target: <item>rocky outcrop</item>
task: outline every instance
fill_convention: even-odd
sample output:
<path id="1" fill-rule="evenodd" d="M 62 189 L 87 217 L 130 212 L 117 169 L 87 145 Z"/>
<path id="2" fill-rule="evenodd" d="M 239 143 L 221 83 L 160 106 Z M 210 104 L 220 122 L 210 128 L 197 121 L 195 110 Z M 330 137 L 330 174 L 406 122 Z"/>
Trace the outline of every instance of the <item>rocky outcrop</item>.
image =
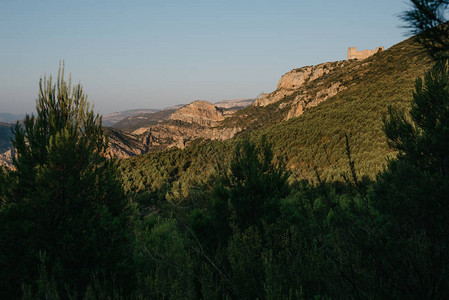
<path id="1" fill-rule="evenodd" d="M 109 129 L 109 142 L 110 146 L 108 150 L 109 154 L 119 158 L 124 158 L 174 147 L 183 148 L 187 146 L 196 139 L 217 140 L 222 140 L 229 139 L 242 130 L 241 128 L 218 128 L 217 125 L 226 118 L 222 108 L 219 108 L 209 102 L 198 100 L 182 107 L 170 115 L 169 120 L 148 126 L 139 128 L 130 133 L 123 132 L 117 129 Z"/>
<path id="2" fill-rule="evenodd" d="M 222 110 L 221 110 L 211 103 L 206 101 L 198 100 L 182 107 L 170 116 L 170 120 L 179 121 L 192 124 L 197 124 L 201 126 L 215 126 L 220 121 L 224 120 L 224 116 Z"/>
<path id="3" fill-rule="evenodd" d="M 300 95 L 295 98 L 291 105 L 291 108 L 287 114 L 285 119 L 287 120 L 291 118 L 299 116 L 303 114 L 305 110 L 314 107 L 332 97 L 336 95 L 340 92 L 346 89 L 346 87 L 342 86 L 340 82 L 333 82 L 328 88 L 320 89 L 314 96 L 308 95 Z"/>
<path id="4" fill-rule="evenodd" d="M 214 103 L 215 106 L 221 108 L 229 109 L 238 108 L 243 108 L 248 106 L 254 103 L 255 101 L 255 99 L 237 99 L 233 100 L 225 100 Z"/>
<path id="5" fill-rule="evenodd" d="M 273 92 L 268 94 L 264 94 L 257 98 L 255 103 L 253 104 L 256 106 L 261 106 L 263 107 L 273 103 L 275 103 L 294 93 L 294 90 L 288 90 L 280 89 L 282 90 L 277 90 Z"/>
<path id="6" fill-rule="evenodd" d="M 239 127 L 234 127 L 230 128 L 212 128 L 207 130 L 202 134 L 198 137 L 203 138 L 213 140 L 225 140 L 233 138 L 236 134 L 242 131 L 243 129 Z"/>
<path id="7" fill-rule="evenodd" d="M 224 140 L 232 138 L 243 129 L 239 128 L 208 128 L 197 126 L 183 126 L 180 124 L 176 124 L 166 123 L 153 126 L 144 131 L 140 135 L 145 144 L 148 148 L 148 151 L 154 151 L 174 147 L 183 148 L 188 145 L 193 141 L 197 139 Z"/>
<path id="8" fill-rule="evenodd" d="M 314 66 L 308 66 L 293 70 L 283 75 L 279 81 L 277 88 L 274 92 L 267 94 L 263 94 L 255 101 L 255 105 L 260 106 L 266 106 L 270 104 L 275 103 L 293 94 L 299 89 L 305 85 L 310 83 L 320 78 L 338 68 L 342 67 L 345 63 L 345 61 L 339 61 L 337 62 L 330 62 L 321 64 Z"/>
<path id="9" fill-rule="evenodd" d="M 108 138 L 109 146 L 107 151 L 107 155 L 109 156 L 121 158 L 126 158 L 137 155 L 143 154 L 148 152 L 148 147 L 142 138 L 136 135 L 130 134 L 113 128 L 109 128 L 106 132 Z"/>
<path id="10" fill-rule="evenodd" d="M 9 150 L 1 154 L 0 155 L 0 166 L 3 166 L 7 168 L 8 169 L 13 169 L 13 163 L 12 165 L 14 153 L 15 152 L 11 149 L 9 149 Z"/>

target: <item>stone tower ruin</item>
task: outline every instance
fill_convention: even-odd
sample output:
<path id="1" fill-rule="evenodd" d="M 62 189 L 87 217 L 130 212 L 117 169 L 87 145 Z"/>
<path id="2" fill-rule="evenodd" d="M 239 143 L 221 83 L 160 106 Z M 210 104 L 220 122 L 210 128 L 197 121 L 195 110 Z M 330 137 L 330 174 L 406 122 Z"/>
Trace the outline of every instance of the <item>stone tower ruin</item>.
<path id="1" fill-rule="evenodd" d="M 374 50 L 369 50 L 357 51 L 357 47 L 349 47 L 347 53 L 347 60 L 354 59 L 362 60 L 367 58 L 375 54 L 380 51 L 384 51 L 384 47 L 378 47 Z"/>

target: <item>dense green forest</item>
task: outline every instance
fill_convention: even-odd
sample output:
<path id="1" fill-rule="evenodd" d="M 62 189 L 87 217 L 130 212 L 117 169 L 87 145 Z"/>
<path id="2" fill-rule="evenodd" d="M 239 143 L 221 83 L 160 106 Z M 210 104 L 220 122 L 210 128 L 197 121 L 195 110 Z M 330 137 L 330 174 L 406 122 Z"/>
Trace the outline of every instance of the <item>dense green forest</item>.
<path id="1" fill-rule="evenodd" d="M 387 62 L 380 71 L 374 68 L 362 90 L 348 90 L 298 118 L 245 133 L 235 139 L 223 142 L 198 141 L 184 150 L 173 149 L 122 161 L 106 157 L 108 141 L 99 116 L 94 114 L 80 85 L 73 86 L 64 79 L 64 68 L 60 69 L 56 82 L 45 77 L 40 81 L 36 116 L 27 116 L 23 124 L 14 128 L 13 144 L 17 154 L 12 171 L 0 169 L 0 299 L 445 299 L 449 297 L 449 229 L 447 225 L 449 214 L 449 60 L 442 56 L 428 56 L 421 48 L 414 64 L 402 64 L 403 74 L 389 73 Z M 386 63 L 393 51 L 382 56 Z M 427 70 L 410 79 L 421 68 Z"/>

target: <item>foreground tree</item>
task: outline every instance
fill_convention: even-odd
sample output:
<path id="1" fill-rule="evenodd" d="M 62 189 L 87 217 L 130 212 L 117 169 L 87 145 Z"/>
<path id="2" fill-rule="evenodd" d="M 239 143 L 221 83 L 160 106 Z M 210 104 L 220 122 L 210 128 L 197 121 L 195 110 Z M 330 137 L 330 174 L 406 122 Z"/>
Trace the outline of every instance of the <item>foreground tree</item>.
<path id="1" fill-rule="evenodd" d="M 449 0 L 409 0 L 411 8 L 400 16 L 408 25 L 404 26 L 409 29 L 411 34 L 415 35 L 416 40 L 423 45 L 432 56 L 436 57 L 445 56 L 447 57 L 449 49 L 449 25 L 446 17 L 448 12 L 449 4 Z"/>
<path id="2" fill-rule="evenodd" d="M 380 213 L 382 220 L 381 242 L 382 257 L 378 257 L 378 269 L 382 271 L 382 282 L 389 282 L 395 295 L 401 295 L 410 298 L 428 299 L 433 298 L 444 299 L 449 297 L 449 273 L 446 268 L 449 263 L 449 229 L 446 224 L 449 217 L 449 80 L 449 64 L 447 60 L 439 60 L 431 70 L 425 75 L 424 80 L 418 79 L 413 97 L 412 107 L 409 115 L 391 109 L 385 120 L 384 127 L 390 145 L 399 152 L 397 159 L 390 162 L 388 170 L 379 175 L 374 191 L 373 205 Z"/>
<path id="3" fill-rule="evenodd" d="M 259 146 L 247 140 L 243 140 L 236 145 L 233 158 L 230 164 L 229 174 L 223 175 L 215 191 L 218 200 L 215 202 L 223 201 L 228 203 L 238 225 L 243 229 L 253 225 L 261 226 L 263 222 L 274 223 L 279 216 L 279 201 L 287 195 L 290 190 L 287 181 L 290 174 L 286 169 L 285 165 L 282 158 L 275 159 L 272 146 L 263 137 Z"/>
<path id="4" fill-rule="evenodd" d="M 17 124 L 14 131 L 13 145 L 18 156 L 14 159 L 14 170 L 2 178 L 4 195 L 2 208 L 0 212 L 0 298 L 17 298 L 21 283 L 32 284 L 37 275 L 40 257 L 45 256 L 45 266 L 49 274 L 55 281 L 59 288 L 68 288 L 74 291 L 82 291 L 88 283 L 93 273 L 99 270 L 101 279 L 110 282 L 116 276 L 125 276 L 124 267 L 125 258 L 129 256 L 129 209 L 120 184 L 115 174 L 116 168 L 115 162 L 106 158 L 107 139 L 104 134 L 100 115 L 95 115 L 88 103 L 87 98 L 79 84 L 72 88 L 71 83 L 64 80 L 64 69 L 59 68 L 57 84 L 53 84 L 52 77 L 40 81 L 36 108 L 37 116 L 26 116 L 23 126 Z"/>
<path id="5" fill-rule="evenodd" d="M 270 230 L 281 216 L 280 209 L 281 201 L 292 191 L 287 181 L 290 174 L 281 159 L 274 156 L 273 147 L 263 137 L 258 144 L 245 137 L 235 145 L 233 156 L 228 167 L 218 166 L 219 172 L 215 185 L 210 196 L 209 201 L 203 209 L 194 209 L 188 216 L 189 224 L 188 237 L 192 240 L 193 250 L 199 254 L 201 273 L 201 277 L 196 284 L 203 287 L 203 298 L 213 298 L 262 299 L 264 292 L 263 282 L 264 278 L 264 261 L 262 251 L 269 248 Z M 211 296 L 214 292 L 218 296 Z"/>
<path id="6" fill-rule="evenodd" d="M 384 130 L 387 136 L 389 145 L 393 148 L 399 151 L 399 159 L 404 160 L 415 165 L 424 171 L 433 174 L 437 173 L 443 176 L 447 176 L 449 169 L 449 69 L 447 60 L 439 60 L 431 70 L 425 74 L 424 81 L 420 78 L 416 81 L 412 105 L 409 116 L 400 111 L 390 108 L 389 114 L 384 124 Z"/>

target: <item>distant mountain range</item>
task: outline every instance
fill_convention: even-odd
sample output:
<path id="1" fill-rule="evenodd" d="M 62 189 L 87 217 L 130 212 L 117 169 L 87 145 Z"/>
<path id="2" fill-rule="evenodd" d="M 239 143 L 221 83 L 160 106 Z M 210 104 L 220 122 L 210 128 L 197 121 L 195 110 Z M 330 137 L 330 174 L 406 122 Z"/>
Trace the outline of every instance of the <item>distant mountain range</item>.
<path id="1" fill-rule="evenodd" d="M 198 139 L 227 139 L 231 137 L 236 133 L 234 129 L 228 129 L 222 130 L 217 127 L 221 124 L 220 122 L 229 117 L 239 110 L 249 106 L 254 103 L 255 99 L 238 99 L 236 100 L 225 100 L 213 104 L 207 101 L 199 100 L 194 101 L 186 105 L 180 105 L 164 109 L 156 112 L 131 115 L 112 125 L 110 130 L 108 131 L 110 144 L 109 152 L 118 157 L 123 158 L 174 147 L 183 148 Z"/>
<path id="2" fill-rule="evenodd" d="M 2 113 L 0 111 L 0 122 L 9 123 L 14 122 L 21 120 L 25 118 L 25 114 L 20 114 Z"/>
<path id="3" fill-rule="evenodd" d="M 162 109 L 135 109 L 111 113 L 109 114 L 103 115 L 103 125 L 107 127 L 112 127 L 128 131 L 137 129 L 141 127 L 157 124 L 165 120 L 175 111 L 186 104 L 180 104 Z M 255 99 L 237 99 L 233 100 L 224 100 L 214 103 L 214 105 L 221 108 L 238 110 L 236 109 L 244 108 L 254 103 Z"/>
<path id="4" fill-rule="evenodd" d="M 108 127 L 113 125 L 128 117 L 140 114 L 148 114 L 153 113 L 159 111 L 158 109 L 131 109 L 133 110 L 128 110 L 124 111 L 111 113 L 109 114 L 103 115 L 102 121 L 103 125 Z"/>
<path id="5" fill-rule="evenodd" d="M 225 116 L 231 115 L 238 110 L 246 107 L 254 103 L 255 99 L 238 99 L 236 100 L 225 100 L 212 104 L 206 101 L 195 101 L 187 105 L 181 104 L 162 109 L 135 109 L 112 113 L 103 116 L 102 120 L 110 139 L 110 152 L 115 155 L 122 158 L 141 154 L 157 150 L 162 150 L 174 146 L 184 146 L 194 139 L 201 137 L 205 137 L 201 127 L 192 131 L 191 127 L 196 125 L 189 121 L 192 117 L 183 115 L 186 112 L 191 115 L 200 114 L 206 110 L 215 111 L 219 114 Z M 10 165 L 11 153 L 11 145 L 10 138 L 12 137 L 11 128 L 13 123 L 24 118 L 26 115 L 17 115 L 5 113 L 1 114 L 7 122 L 0 122 L 0 165 Z M 141 133 L 150 130 L 149 128 L 153 128 L 151 137 L 143 137 Z M 211 122 L 205 118 L 194 118 L 197 122 L 202 120 L 208 124 Z M 186 117 L 188 121 L 184 122 Z"/>

